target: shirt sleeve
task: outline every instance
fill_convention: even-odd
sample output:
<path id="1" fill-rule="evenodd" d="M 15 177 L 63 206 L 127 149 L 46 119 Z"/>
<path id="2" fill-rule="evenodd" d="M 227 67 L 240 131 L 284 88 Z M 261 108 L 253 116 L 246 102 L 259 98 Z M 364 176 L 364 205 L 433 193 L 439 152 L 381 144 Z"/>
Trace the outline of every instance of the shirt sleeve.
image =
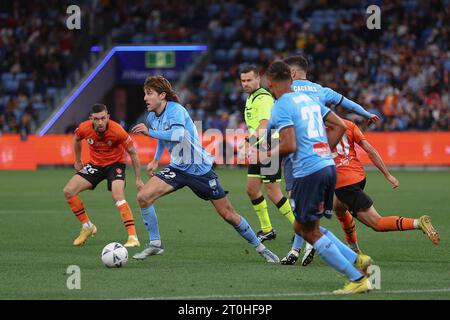
<path id="1" fill-rule="evenodd" d="M 286 100 L 278 100 L 275 104 L 274 106 L 270 123 L 271 127 L 279 131 L 280 131 L 284 128 L 291 126 L 295 125 L 294 124 L 290 115 L 288 103 Z"/>
<path id="2" fill-rule="evenodd" d="M 323 119 L 327 118 L 326 117 L 331 111 L 330 109 L 321 103 L 319 104 L 320 106 L 321 114 Z"/>
<path id="3" fill-rule="evenodd" d="M 127 150 L 133 146 L 133 141 L 129 134 L 122 128 L 120 127 L 117 132 L 119 144 L 126 150 Z"/>
<path id="4" fill-rule="evenodd" d="M 86 135 L 86 131 L 84 129 L 82 125 L 80 125 L 75 129 L 74 134 L 77 135 L 80 139 L 84 139 Z"/>
<path id="5" fill-rule="evenodd" d="M 254 104 L 258 111 L 258 119 L 259 121 L 263 120 L 267 120 L 270 119 L 272 107 L 274 103 L 273 99 L 270 95 L 266 94 L 261 94 L 255 99 Z"/>
<path id="6" fill-rule="evenodd" d="M 159 161 L 163 153 L 165 148 L 163 144 L 160 140 L 159 141 L 158 139 L 157 146 L 154 158 L 155 160 Z"/>
<path id="7" fill-rule="evenodd" d="M 332 89 L 327 87 L 323 87 L 322 90 L 322 95 L 325 102 L 328 106 L 330 104 L 337 105 L 342 102 L 343 96 Z"/>
<path id="8" fill-rule="evenodd" d="M 168 115 L 168 120 L 170 127 L 169 129 L 175 126 L 180 126 L 185 127 L 186 121 L 186 119 L 183 111 L 182 108 L 174 108 L 172 112 Z"/>
<path id="9" fill-rule="evenodd" d="M 341 102 L 341 106 L 351 111 L 364 117 L 368 119 L 370 118 L 370 113 L 365 110 L 362 106 L 356 103 L 351 100 L 344 97 L 343 98 Z"/>
<path id="10" fill-rule="evenodd" d="M 354 141 L 359 144 L 362 140 L 366 140 L 365 136 L 364 135 L 361 131 L 357 125 L 353 124 L 352 125 L 352 130 Z"/>

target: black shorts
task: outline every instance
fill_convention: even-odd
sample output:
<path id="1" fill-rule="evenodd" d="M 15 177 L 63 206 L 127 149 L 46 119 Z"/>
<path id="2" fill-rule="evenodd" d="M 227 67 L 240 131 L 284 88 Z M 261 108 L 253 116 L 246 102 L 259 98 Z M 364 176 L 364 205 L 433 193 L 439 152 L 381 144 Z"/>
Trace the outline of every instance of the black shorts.
<path id="1" fill-rule="evenodd" d="M 269 183 L 280 182 L 281 180 L 282 175 L 281 166 L 281 161 L 277 162 L 279 163 L 276 163 L 272 166 L 271 164 L 265 165 L 260 165 L 252 164 L 248 165 L 248 172 L 247 176 L 249 177 L 253 177 L 261 179 L 263 183 Z"/>
<path id="2" fill-rule="evenodd" d="M 216 200 L 224 198 L 226 194 L 220 183 L 216 174 L 212 169 L 207 173 L 203 175 L 192 175 L 171 167 L 167 167 L 154 175 L 173 187 L 176 190 L 183 188 L 184 186 L 188 186 L 199 198 L 206 200 Z"/>
<path id="3" fill-rule="evenodd" d="M 342 187 L 335 190 L 335 195 L 341 202 L 347 206 L 353 216 L 355 217 L 357 216 L 357 212 L 361 210 L 365 210 L 369 208 L 373 205 L 373 200 L 363 191 L 366 183 L 365 177 L 363 180 L 355 184 Z"/>
<path id="4" fill-rule="evenodd" d="M 125 173 L 126 165 L 123 163 L 114 163 L 107 166 L 98 166 L 91 164 L 86 165 L 79 171 L 76 173 L 88 181 L 93 185 L 92 190 L 95 189 L 98 184 L 105 179 L 107 179 L 107 186 L 109 191 L 111 191 L 112 182 L 115 180 L 125 180 Z"/>
<path id="5" fill-rule="evenodd" d="M 294 202 L 294 214 L 297 221 L 301 223 L 315 221 L 324 216 L 331 219 L 332 214 L 334 190 L 336 182 L 336 170 L 334 165 L 323 167 L 322 169 L 307 176 L 299 178 L 294 178 L 291 198 Z"/>

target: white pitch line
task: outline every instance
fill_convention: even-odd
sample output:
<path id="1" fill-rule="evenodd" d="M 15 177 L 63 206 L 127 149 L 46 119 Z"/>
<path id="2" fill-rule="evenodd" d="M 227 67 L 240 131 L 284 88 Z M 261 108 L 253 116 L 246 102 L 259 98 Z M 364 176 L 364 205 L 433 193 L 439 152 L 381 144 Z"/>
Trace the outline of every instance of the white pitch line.
<path id="1" fill-rule="evenodd" d="M 261 298 L 284 297 L 294 297 L 325 296 L 329 295 L 334 296 L 339 296 L 329 292 L 314 292 L 310 293 L 284 293 L 262 294 L 255 294 L 233 295 L 215 295 L 193 296 L 178 296 L 156 297 L 147 297 L 129 298 L 124 300 L 196 300 L 219 299 L 230 299 L 253 298 Z M 427 293 L 450 292 L 450 288 L 444 288 L 440 289 L 423 289 L 401 290 L 374 290 L 369 293 L 374 294 L 392 294 Z"/>

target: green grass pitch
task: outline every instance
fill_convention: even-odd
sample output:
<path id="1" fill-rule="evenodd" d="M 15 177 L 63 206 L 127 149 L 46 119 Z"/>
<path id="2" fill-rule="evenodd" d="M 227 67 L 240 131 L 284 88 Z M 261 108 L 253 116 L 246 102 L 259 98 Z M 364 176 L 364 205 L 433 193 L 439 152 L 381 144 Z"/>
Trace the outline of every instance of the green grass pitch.
<path id="1" fill-rule="evenodd" d="M 394 172 L 402 185 L 394 191 L 380 173 L 369 172 L 367 190 L 372 197 L 379 212 L 385 215 L 399 215 L 417 217 L 425 213 L 430 215 L 441 236 L 441 245 L 435 246 L 420 231 L 377 233 L 357 222 L 360 246 L 364 252 L 370 255 L 381 269 L 381 289 L 365 295 L 338 297 L 331 294 L 333 290 L 342 287 L 345 279 L 317 258 L 309 267 L 267 264 L 235 231 L 218 216 L 210 203 L 197 198 L 189 189 L 185 188 L 158 201 L 156 206 L 162 238 L 166 249 L 163 255 L 150 257 L 144 261 L 129 260 L 123 268 L 109 270 L 101 263 L 100 254 L 103 246 L 110 242 L 126 242 L 126 233 L 104 181 L 95 191 L 87 191 L 81 195 L 90 218 L 98 226 L 98 234 L 81 247 L 72 247 L 72 241 L 78 234 L 80 226 L 63 198 L 62 188 L 74 172 L 68 169 L 42 169 L 34 172 L 0 172 L 0 216 L 2 245 L 0 251 L 0 299 L 133 299 L 137 298 L 162 299 L 409 299 L 450 299 L 450 199 L 450 172 Z M 260 228 L 245 191 L 245 169 L 218 169 L 217 172 L 236 210 L 247 218 L 255 231 Z M 271 203 L 269 207 L 273 226 L 278 230 L 278 238 L 266 245 L 281 257 L 288 251 L 293 231 L 287 222 Z M 129 168 L 127 198 L 133 210 L 140 239 L 143 245 L 148 236 L 141 219 L 136 199 L 133 173 Z M 78 265 L 81 271 L 81 290 L 69 290 L 66 285 L 69 275 L 65 273 L 69 265 Z M 343 239 L 343 234 L 336 219 L 322 219 L 322 224 Z M 131 248 L 128 253 L 134 254 L 138 249 Z"/>

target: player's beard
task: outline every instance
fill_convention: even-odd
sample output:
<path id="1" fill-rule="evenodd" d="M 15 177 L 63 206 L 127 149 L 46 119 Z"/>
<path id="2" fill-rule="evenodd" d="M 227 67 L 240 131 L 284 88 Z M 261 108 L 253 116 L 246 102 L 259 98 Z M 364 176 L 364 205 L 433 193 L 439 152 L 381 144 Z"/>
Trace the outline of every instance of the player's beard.
<path id="1" fill-rule="evenodd" d="M 251 87 L 246 87 L 243 89 L 246 94 L 251 94 L 253 90 L 252 89 Z"/>
<path id="2" fill-rule="evenodd" d="M 101 131 L 100 128 L 98 125 L 94 125 L 94 130 L 99 134 L 104 134 L 104 132 L 105 132 L 107 128 L 107 124 L 105 124 L 102 129 Z"/>

